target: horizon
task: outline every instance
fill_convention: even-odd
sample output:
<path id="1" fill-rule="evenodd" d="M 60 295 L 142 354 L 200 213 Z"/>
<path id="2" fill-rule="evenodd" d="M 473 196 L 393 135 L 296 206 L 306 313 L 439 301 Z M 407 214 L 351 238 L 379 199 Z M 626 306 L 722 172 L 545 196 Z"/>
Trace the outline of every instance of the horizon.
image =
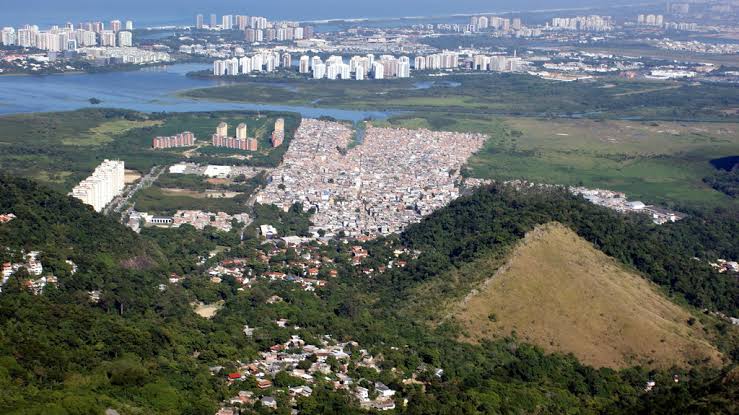
<path id="1" fill-rule="evenodd" d="M 143 0 L 132 0 L 124 5 L 102 5 L 98 2 L 87 0 L 71 0 L 61 5 L 50 0 L 41 0 L 32 6 L 17 0 L 11 0 L 11 4 L 6 4 L 0 19 L 0 26 L 18 26 L 26 24 L 48 25 L 91 20 L 133 20 L 137 27 L 191 24 L 197 14 L 243 14 L 264 16 L 276 20 L 319 21 L 353 19 L 389 19 L 460 15 L 481 13 L 499 13 L 586 9 L 601 6 L 622 6 L 634 3 L 631 1 L 619 1 L 615 3 L 603 0 L 585 3 L 581 0 L 558 0 L 555 4 L 542 0 L 504 0 L 493 3 L 485 0 L 461 0 L 453 3 L 442 0 L 408 0 L 399 5 L 390 0 L 378 0 L 372 4 L 350 5 L 338 0 L 322 0 L 319 7 L 292 0 L 283 1 L 276 4 L 241 4 L 225 0 L 216 0 L 207 5 L 191 0 L 176 3 L 172 0 L 159 0 L 154 6 Z"/>

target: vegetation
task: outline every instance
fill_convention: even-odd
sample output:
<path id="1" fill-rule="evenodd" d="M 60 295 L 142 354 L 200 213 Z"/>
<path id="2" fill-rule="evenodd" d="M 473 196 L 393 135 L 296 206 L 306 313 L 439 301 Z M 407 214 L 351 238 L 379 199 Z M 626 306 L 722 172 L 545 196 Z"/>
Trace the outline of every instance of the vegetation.
<path id="1" fill-rule="evenodd" d="M 703 181 L 716 190 L 736 199 L 739 195 L 739 167 L 735 167 L 729 171 L 719 171 L 712 175 L 704 178 Z"/>
<path id="2" fill-rule="evenodd" d="M 221 375 L 210 376 L 208 366 L 221 365 L 232 371 L 236 360 L 247 361 L 276 342 L 285 341 L 292 332 L 271 323 L 281 317 L 301 327 L 301 336 L 309 341 L 329 333 L 338 340 L 353 340 L 383 359 L 380 372 L 370 375 L 389 383 L 409 405 L 396 411 L 409 414 L 495 413 L 632 413 L 639 408 L 664 408 L 665 399 L 677 399 L 676 408 L 710 407 L 713 412 L 730 412 L 737 385 L 726 380 L 729 372 L 710 369 L 677 372 L 685 384 L 670 386 L 672 373 L 634 368 L 618 371 L 585 367 L 571 355 L 549 354 L 514 337 L 474 345 L 456 341 L 460 331 L 448 323 L 431 329 L 407 312 L 406 303 L 418 287 L 442 276 L 446 270 L 515 242 L 535 225 L 556 217 L 611 255 L 627 261 L 667 287 L 674 280 L 675 290 L 693 301 L 709 301 L 726 310 L 736 299 L 736 286 L 720 280 L 699 262 L 675 258 L 689 248 L 703 252 L 736 249 L 722 238 L 718 223 L 699 221 L 656 228 L 636 218 L 620 218 L 610 212 L 587 205 L 584 201 L 557 193 L 519 194 L 509 189 L 489 188 L 458 201 L 410 229 L 400 240 L 423 252 L 404 269 L 396 269 L 369 280 L 339 254 L 343 244 L 332 242 L 324 251 L 336 260 L 342 276 L 314 294 L 286 282 L 260 283 L 245 291 L 232 278 L 216 285 L 203 278 L 196 257 L 220 245 L 232 249 L 229 254 L 254 258 L 259 241 L 247 233 L 243 241 L 236 232 L 226 234 L 209 229 L 202 234 L 187 226 L 177 230 L 145 230 L 139 236 L 73 200 L 26 180 L 0 177 L 0 211 L 17 213 L 18 218 L 0 227 L 0 245 L 11 250 L 42 248 L 48 258 L 71 259 L 80 266 L 74 275 L 52 264 L 48 267 L 60 277 L 57 287 L 48 287 L 43 295 L 34 296 L 12 279 L 3 288 L 0 304 L 0 412 L 11 414 L 97 414 L 111 407 L 124 414 L 213 414 L 221 400 L 234 396 L 240 389 L 253 387 L 247 382 L 230 386 Z M 298 407 L 305 413 L 358 413 L 352 398 L 320 381 L 310 398 L 298 398 Z M 210 320 L 195 315 L 190 304 L 197 301 L 211 304 L 222 301 L 223 308 Z M 387 238 L 368 245 L 373 259 L 391 255 L 395 241 Z M 642 389 L 648 379 L 657 379 L 664 388 L 646 396 Z M 398 380 L 415 374 L 425 385 L 404 385 Z M 171 271 L 186 277 L 182 284 L 167 284 Z M 241 333 L 245 323 L 258 328 L 252 339 Z M 87 291 L 96 289 L 102 292 L 100 303 L 91 302 Z M 669 253 L 660 238 L 676 239 Z M 279 295 L 285 301 L 268 305 L 270 296 Z M 659 264 L 668 272 L 665 281 L 655 269 Z M 435 367 L 445 368 L 441 378 L 432 374 Z M 293 380 L 280 376 L 278 384 Z M 282 404 L 278 414 L 289 410 Z"/>
<path id="3" fill-rule="evenodd" d="M 86 109 L 73 112 L 13 115 L 0 117 L 0 165 L 5 173 L 31 178 L 47 183 L 58 191 L 66 192 L 83 179 L 105 158 L 124 159 L 127 168 L 147 173 L 153 166 L 172 164 L 181 160 L 186 149 L 151 150 L 151 139 L 156 136 L 170 136 L 188 130 L 193 132 L 200 142 L 208 141 L 219 122 L 224 121 L 230 123 L 232 134 L 236 124 L 243 122 L 248 124 L 250 136 L 257 136 L 260 141 L 260 152 L 253 154 L 232 150 L 209 153 L 206 146 L 200 154 L 193 154 L 189 161 L 207 164 L 228 164 L 266 166 L 276 166 L 281 159 L 300 121 L 299 115 L 264 112 L 157 113 L 148 114 L 124 110 L 102 109 Z M 274 150 L 269 143 L 274 121 L 278 116 L 286 119 L 286 144 Z M 237 160 L 233 155 L 241 155 Z"/>
<path id="4" fill-rule="evenodd" d="M 528 75 L 479 73 L 463 75 L 451 75 L 444 78 L 444 82 L 437 82 L 439 78 L 336 82 L 329 80 L 287 80 L 281 83 L 285 87 L 279 88 L 272 82 L 251 81 L 232 85 L 186 91 L 184 95 L 191 98 L 293 105 L 313 105 L 332 108 L 397 110 L 422 112 L 447 112 L 455 114 L 488 114 L 518 116 L 550 116 L 554 117 L 629 118 L 652 120 L 712 120 L 737 121 L 737 117 L 725 111 L 739 104 L 733 86 L 697 85 L 673 82 L 638 82 L 613 79 L 591 82 L 558 83 L 539 79 Z M 435 82 L 430 88 L 416 88 L 417 81 Z"/>

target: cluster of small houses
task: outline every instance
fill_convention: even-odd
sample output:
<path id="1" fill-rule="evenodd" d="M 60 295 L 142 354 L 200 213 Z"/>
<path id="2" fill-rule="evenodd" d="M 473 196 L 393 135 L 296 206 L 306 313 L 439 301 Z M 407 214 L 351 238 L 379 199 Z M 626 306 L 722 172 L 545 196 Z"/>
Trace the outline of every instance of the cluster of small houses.
<path id="1" fill-rule="evenodd" d="M 299 285 L 303 290 L 313 291 L 326 285 L 327 280 L 339 277 L 337 265 L 333 259 L 321 253 L 321 246 L 311 245 L 307 243 L 311 239 L 296 237 L 284 237 L 280 239 L 285 244 L 281 246 L 274 240 L 268 240 L 263 245 L 263 249 L 257 253 L 257 260 L 270 267 L 269 271 L 256 275 L 249 265 L 249 260 L 241 258 L 226 259 L 208 269 L 207 273 L 212 283 L 220 284 L 224 276 L 234 278 L 238 284 L 249 287 L 259 278 L 271 281 L 288 281 Z M 400 257 L 419 255 L 406 249 L 398 249 L 394 251 L 394 258 L 388 261 L 386 265 L 381 265 L 376 268 L 369 267 L 361 268 L 360 273 L 371 278 L 375 272 L 383 273 L 388 269 L 405 267 L 408 262 Z M 359 268 L 370 254 L 360 245 L 352 245 L 349 250 L 350 256 L 350 264 Z M 298 257 L 283 265 L 271 264 L 273 258 L 287 253 L 288 248 L 294 249 Z M 301 270 L 297 274 L 294 270 Z M 323 242 L 318 240 L 319 245 Z"/>
<path id="2" fill-rule="evenodd" d="M 327 335 L 322 338 L 320 346 L 308 344 L 297 335 L 293 335 L 287 342 L 271 346 L 269 350 L 260 353 L 262 357 L 247 363 L 237 362 L 239 370 L 225 375 L 230 385 L 252 378 L 256 381 L 256 387 L 265 394 L 258 398 L 253 391 L 241 391 L 231 399 L 219 411 L 216 415 L 229 415 L 238 413 L 238 408 L 234 406 L 252 405 L 258 401 L 265 407 L 276 409 L 278 404 L 276 398 L 267 394 L 277 392 L 271 378 L 282 372 L 300 380 L 304 385 L 291 386 L 278 391 L 289 395 L 293 404 L 298 397 L 310 397 L 313 391 L 310 386 L 318 381 L 332 382 L 334 390 L 343 390 L 355 396 L 363 409 L 392 410 L 396 407 L 393 397 L 397 392 L 380 382 L 373 382 L 374 394 L 367 388 L 362 386 L 348 375 L 349 362 L 354 356 L 355 365 L 380 372 L 378 365 L 380 359 L 374 357 L 367 350 L 359 349 L 359 344 L 355 342 L 337 342 Z M 334 370 L 329 362 L 331 356 L 338 362 L 339 370 Z M 210 367 L 211 373 L 218 374 L 224 369 L 220 366 Z M 252 336 L 255 329 L 245 326 L 244 333 L 248 336 Z M 283 320 L 274 322 L 283 328 L 287 322 Z M 305 361 L 310 361 L 310 365 L 299 365 Z"/>
<path id="3" fill-rule="evenodd" d="M 25 268 L 31 278 L 25 279 L 22 283 L 25 288 L 35 295 L 41 295 L 47 285 L 56 285 L 58 282 L 58 278 L 51 274 L 44 275 L 44 268 L 39 258 L 40 252 L 36 251 L 32 251 L 23 254 L 24 262 L 16 263 L 8 262 L 4 262 L 0 271 L 0 292 L 2 292 L 2 287 L 6 284 L 10 277 L 20 270 Z M 68 260 L 65 262 L 70 266 L 70 270 L 72 274 L 76 273 L 77 269 L 76 265 L 72 261 Z"/>

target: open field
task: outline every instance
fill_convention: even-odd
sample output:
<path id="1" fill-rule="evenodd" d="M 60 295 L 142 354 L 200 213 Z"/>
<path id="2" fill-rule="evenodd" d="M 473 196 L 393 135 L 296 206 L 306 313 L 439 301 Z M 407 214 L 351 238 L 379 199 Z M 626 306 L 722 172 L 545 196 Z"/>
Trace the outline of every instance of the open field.
<path id="1" fill-rule="evenodd" d="M 114 121 L 104 122 L 75 137 L 67 137 L 61 140 L 64 145 L 77 146 L 99 146 L 114 141 L 116 136 L 123 135 L 131 130 L 156 126 L 160 125 L 164 122 L 160 120 L 151 120 L 131 121 L 123 119 L 119 119 Z"/>
<path id="2" fill-rule="evenodd" d="M 242 213 L 246 211 L 246 200 L 249 195 L 243 194 L 229 198 L 209 197 L 203 192 L 181 189 L 163 189 L 155 186 L 143 190 L 137 193 L 134 198 L 135 205 L 137 210 L 155 214 L 170 215 L 179 210 L 200 210 L 212 212 L 225 212 L 231 214 Z"/>
<path id="3" fill-rule="evenodd" d="M 630 197 L 661 204 L 734 206 L 735 202 L 703 183 L 702 179 L 715 171 L 710 162 L 712 158 L 739 154 L 739 123 L 707 123 L 619 121 L 577 119 L 550 119 L 511 117 L 493 119 L 472 116 L 464 118 L 441 114 L 423 116 L 410 115 L 397 117 L 381 123 L 412 128 L 446 129 L 456 131 L 480 131 L 490 136 L 484 148 L 470 159 L 467 173 L 473 177 L 508 180 L 521 178 L 536 182 L 606 188 L 627 192 Z"/>
<path id="4" fill-rule="evenodd" d="M 208 142 L 218 123 L 224 121 L 230 123 L 232 135 L 237 123 L 246 122 L 249 129 L 249 136 L 257 136 L 260 141 L 260 152 L 252 153 L 250 159 L 230 157 L 236 154 L 248 154 L 237 150 L 220 150 L 209 154 L 203 146 L 203 151 L 190 154 L 189 160 L 195 163 L 270 166 L 278 165 L 287 145 L 272 150 L 269 141 L 275 119 L 282 116 L 286 121 L 286 144 L 291 138 L 300 121 L 299 114 L 262 112 L 162 113 L 147 114 L 133 111 L 109 109 L 87 109 L 68 112 L 12 115 L 0 117 L 0 170 L 17 175 L 37 179 L 65 193 L 86 176 L 105 158 L 124 160 L 127 168 L 141 172 L 148 172 L 153 166 L 171 164 L 184 159 L 184 149 L 151 150 L 151 139 L 158 135 L 168 136 L 187 130 L 194 132 L 200 143 Z"/>
<path id="5" fill-rule="evenodd" d="M 685 366 L 701 363 L 720 365 L 724 357 L 709 341 L 702 329 L 701 323 L 688 312 L 666 298 L 650 283 L 599 251 L 572 231 L 559 224 L 547 224 L 539 227 L 527 235 L 508 258 L 508 262 L 497 270 L 479 263 L 474 272 L 487 275 L 487 281 L 458 304 L 452 316 L 462 326 L 465 340 L 475 342 L 485 339 L 508 336 L 514 331 L 521 340 L 536 344 L 550 352 L 572 353 L 584 363 L 598 367 L 622 368 L 637 365 L 658 367 Z"/>
<path id="6" fill-rule="evenodd" d="M 733 86 L 696 84 L 668 81 L 624 81 L 616 77 L 584 82 L 551 82 L 527 75 L 484 73 L 450 75 L 442 78 L 436 77 L 371 81 L 289 80 L 279 82 L 283 87 L 275 86 L 274 82 L 247 81 L 225 86 L 185 91 L 182 95 L 197 99 L 359 109 L 455 113 L 459 115 L 476 114 L 522 116 L 538 116 L 608 118 L 625 118 L 677 120 L 739 120 L 725 110 L 739 106 L 739 99 Z M 418 81 L 433 82 L 429 88 L 417 87 Z M 639 93 L 647 89 L 649 94 Z"/>

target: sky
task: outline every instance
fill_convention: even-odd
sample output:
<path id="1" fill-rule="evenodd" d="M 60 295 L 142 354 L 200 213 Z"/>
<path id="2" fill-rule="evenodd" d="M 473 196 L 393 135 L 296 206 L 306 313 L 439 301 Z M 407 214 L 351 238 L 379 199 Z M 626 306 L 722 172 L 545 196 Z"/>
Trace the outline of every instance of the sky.
<path id="1" fill-rule="evenodd" d="M 187 24 L 194 20 L 194 14 L 202 13 L 261 15 L 271 19 L 314 20 L 336 18 L 426 16 L 444 14 L 586 7 L 596 5 L 630 4 L 637 1 L 621 0 L 373 0 L 367 1 L 345 0 L 128 0 L 124 1 L 92 0 L 0 0 L 3 4 L 0 10 L 0 25 L 19 25 L 27 23 L 43 25 L 85 20 L 133 19 L 140 26 L 163 24 Z"/>

